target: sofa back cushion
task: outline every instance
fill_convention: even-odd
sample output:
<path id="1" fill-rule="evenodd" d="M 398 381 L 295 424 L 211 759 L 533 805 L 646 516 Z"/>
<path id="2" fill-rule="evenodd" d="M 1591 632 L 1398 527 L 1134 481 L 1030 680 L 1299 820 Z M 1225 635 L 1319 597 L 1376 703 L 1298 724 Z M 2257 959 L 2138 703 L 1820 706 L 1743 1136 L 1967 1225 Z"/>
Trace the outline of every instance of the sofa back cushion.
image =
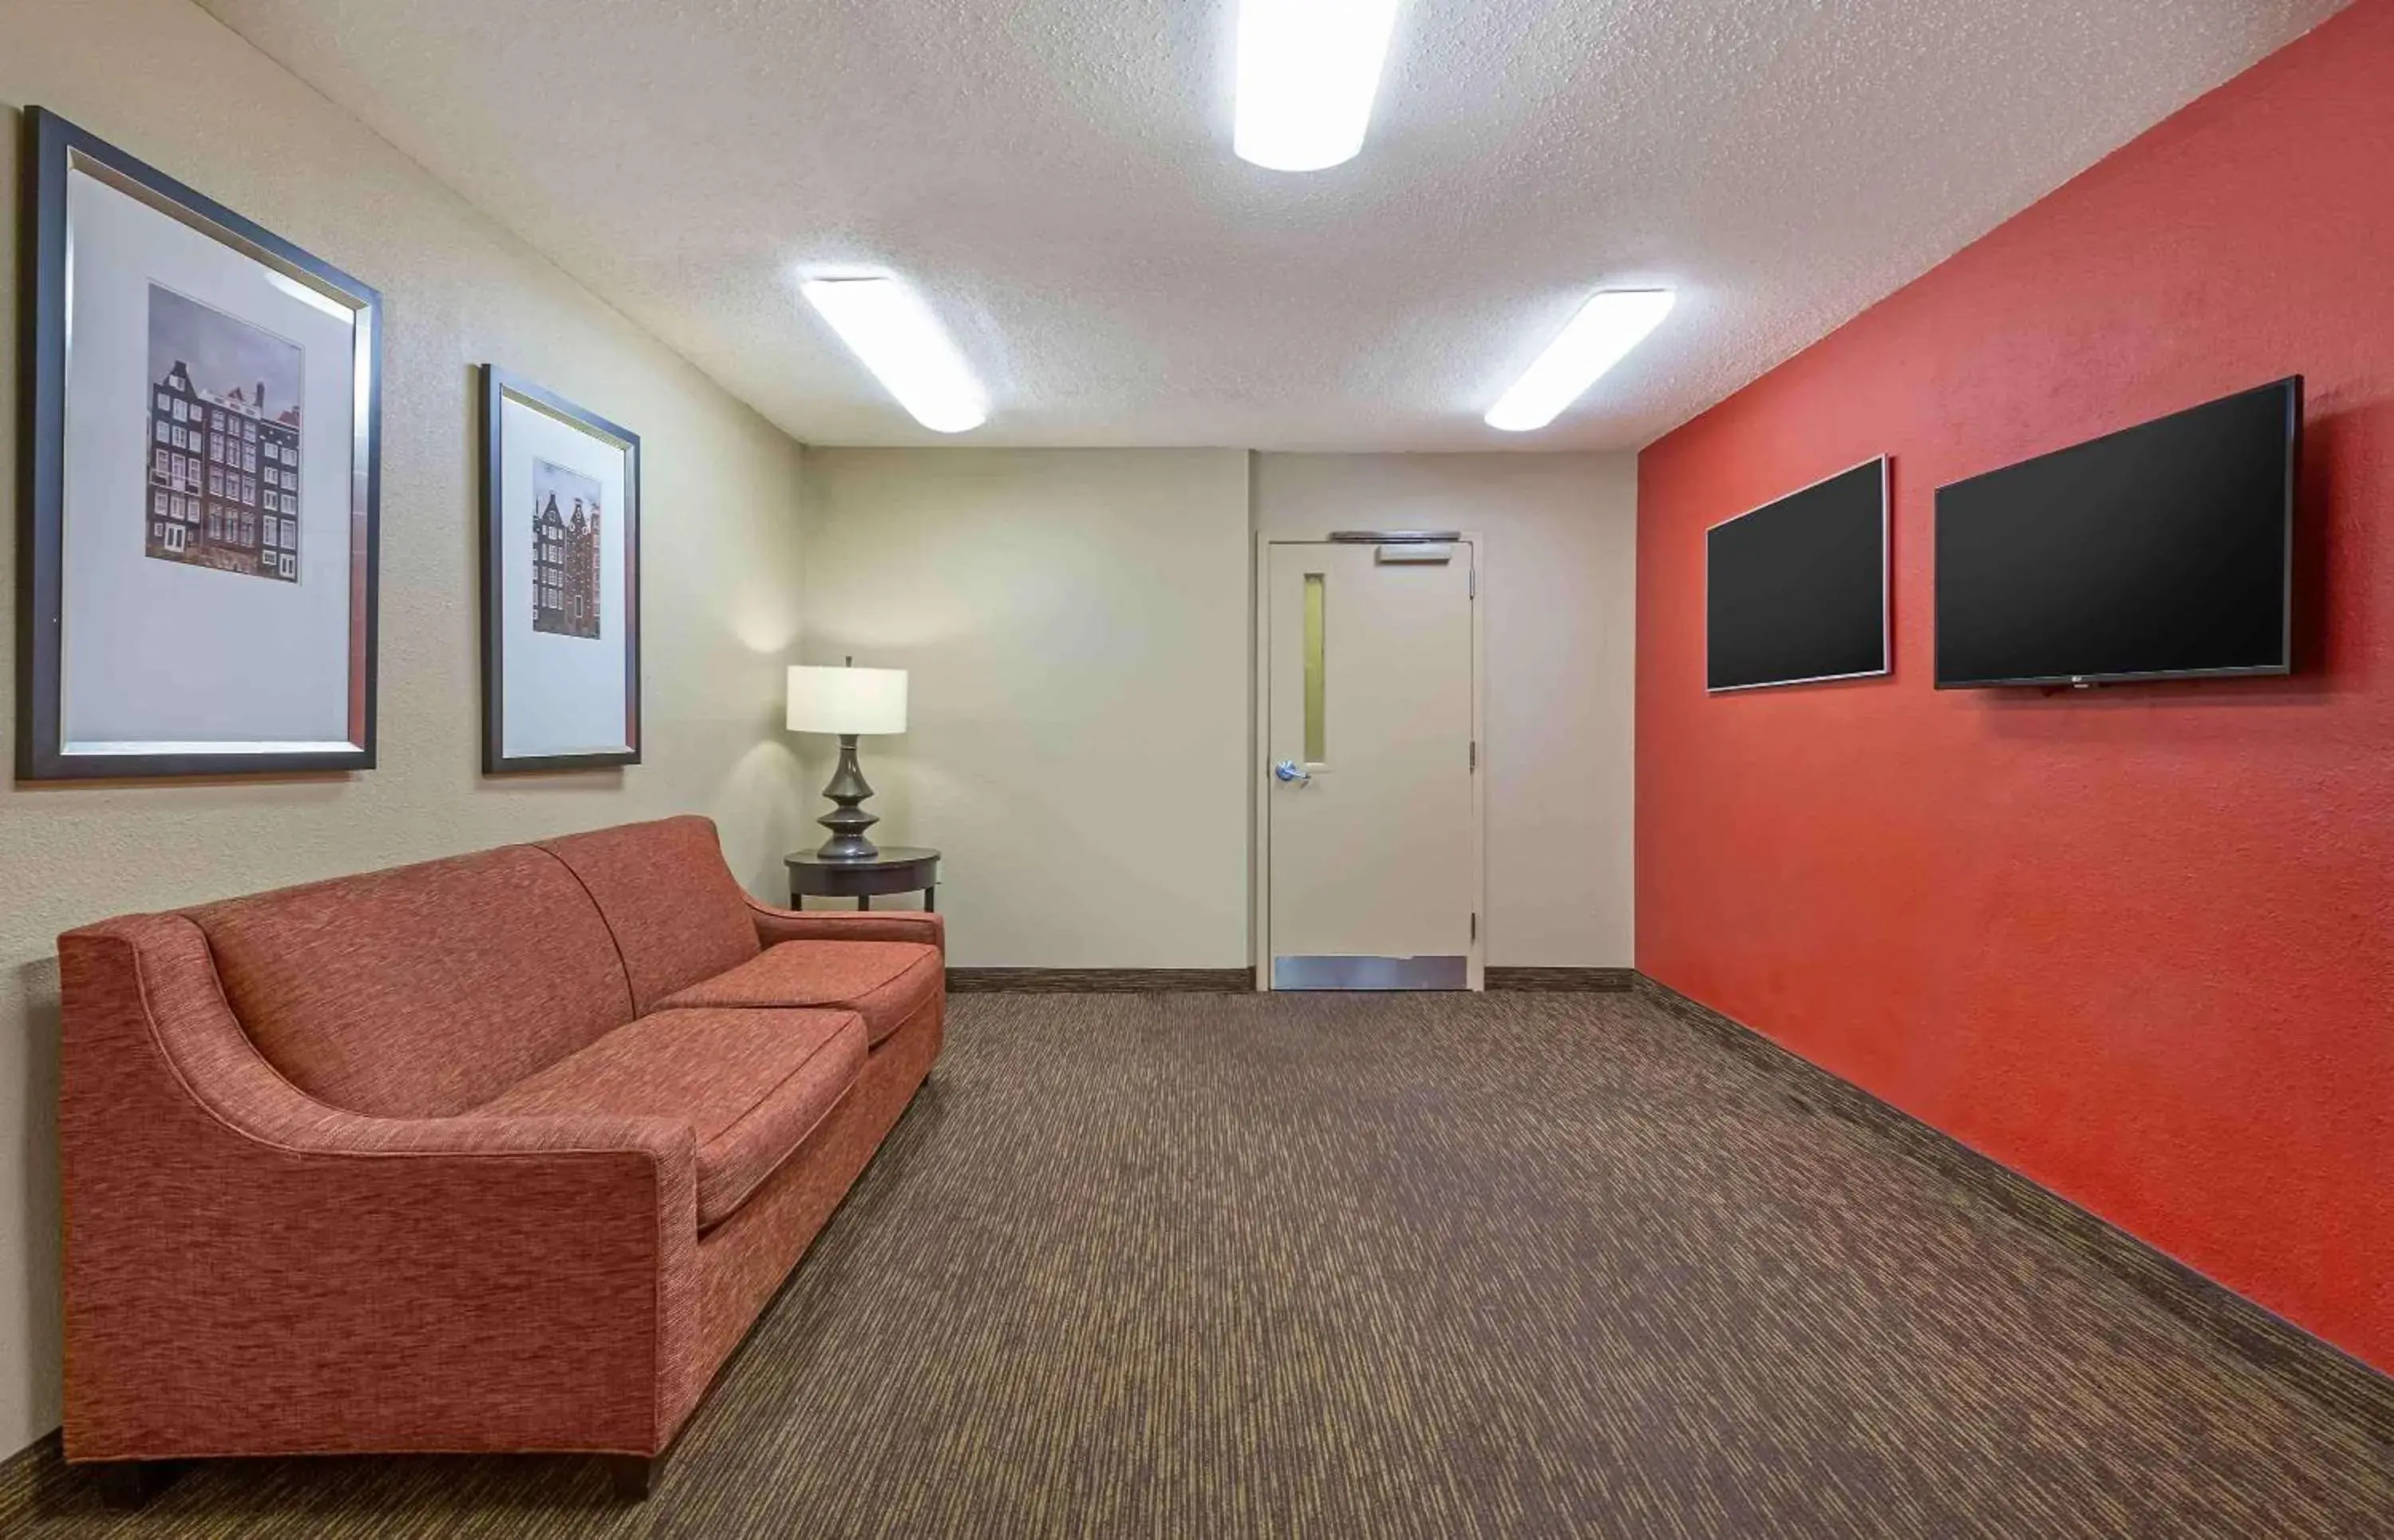
<path id="1" fill-rule="evenodd" d="M 320 1100 L 367 1114 L 403 1117 L 446 1116 L 471 1109 L 629 1020 L 634 1013 L 626 977 L 607 926 L 575 875 L 555 857 L 533 846 L 516 846 L 218 902 L 186 912 L 206 935 L 228 1000 L 262 1054 L 286 1079 Z"/>
<path id="2" fill-rule="evenodd" d="M 548 841 L 544 845 L 578 875 L 612 930 L 638 1011 L 646 1013 L 664 998 L 688 986 L 756 956 L 761 947 L 745 896 L 724 862 L 716 828 L 706 817 L 684 816 L 605 829 Z"/>

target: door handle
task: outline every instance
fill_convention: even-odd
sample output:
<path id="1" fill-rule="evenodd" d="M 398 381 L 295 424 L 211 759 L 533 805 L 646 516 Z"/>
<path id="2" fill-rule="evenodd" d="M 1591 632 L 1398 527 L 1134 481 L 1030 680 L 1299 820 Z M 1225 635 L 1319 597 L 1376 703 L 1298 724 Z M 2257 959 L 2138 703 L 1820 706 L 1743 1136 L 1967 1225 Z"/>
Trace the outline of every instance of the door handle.
<path id="1" fill-rule="evenodd" d="M 1303 786 L 1310 783 L 1310 773 L 1293 759 L 1283 759 L 1273 765 L 1273 774 L 1279 782 Z"/>

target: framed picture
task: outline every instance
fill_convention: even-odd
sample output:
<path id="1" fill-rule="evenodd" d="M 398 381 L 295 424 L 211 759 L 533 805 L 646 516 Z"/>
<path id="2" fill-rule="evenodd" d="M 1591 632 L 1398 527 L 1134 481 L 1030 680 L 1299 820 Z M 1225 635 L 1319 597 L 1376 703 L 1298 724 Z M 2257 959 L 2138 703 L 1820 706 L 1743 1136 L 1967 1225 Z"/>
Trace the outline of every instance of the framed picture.
<path id="1" fill-rule="evenodd" d="M 623 766 L 640 762 L 638 531 L 639 441 L 636 434 L 493 365 L 484 366 L 483 557 L 484 770 L 489 773 Z"/>
<path id="2" fill-rule="evenodd" d="M 26 110 L 25 229 L 31 242 L 25 326 L 18 776 L 33 781 L 359 770 L 375 765 L 380 304 L 377 291 L 44 110 Z"/>

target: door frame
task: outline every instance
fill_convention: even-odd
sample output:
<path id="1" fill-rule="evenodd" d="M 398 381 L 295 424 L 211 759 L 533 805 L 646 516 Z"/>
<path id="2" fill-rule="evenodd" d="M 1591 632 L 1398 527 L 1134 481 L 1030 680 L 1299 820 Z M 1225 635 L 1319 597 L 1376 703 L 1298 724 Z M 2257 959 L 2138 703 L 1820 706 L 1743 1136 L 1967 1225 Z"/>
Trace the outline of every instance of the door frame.
<path id="1" fill-rule="evenodd" d="M 1331 533 L 1256 532 L 1252 585 L 1254 622 L 1250 793 L 1252 848 L 1250 872 L 1251 955 L 1256 991 L 1271 993 L 1270 826 L 1270 557 L 1274 546 L 1330 545 Z M 1467 529 L 1453 533 L 1452 543 L 1471 548 L 1470 623 L 1471 736 L 1478 748 L 1471 781 L 1471 861 L 1467 874 L 1475 923 L 1467 959 L 1467 990 L 1483 992 L 1489 925 L 1486 899 L 1485 791 L 1492 753 L 1486 731 L 1484 607 L 1478 602 L 1485 576 L 1486 540 L 1480 533 Z"/>

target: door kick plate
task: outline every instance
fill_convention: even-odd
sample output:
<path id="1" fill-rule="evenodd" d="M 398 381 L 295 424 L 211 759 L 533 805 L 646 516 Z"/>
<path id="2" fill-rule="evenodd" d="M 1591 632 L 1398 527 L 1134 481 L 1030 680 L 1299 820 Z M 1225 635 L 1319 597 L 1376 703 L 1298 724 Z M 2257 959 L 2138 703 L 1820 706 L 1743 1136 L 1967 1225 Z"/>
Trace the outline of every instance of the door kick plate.
<path id="1" fill-rule="evenodd" d="M 1274 956 L 1272 966 L 1272 986 L 1276 991 L 1460 991 L 1468 989 L 1467 957 L 1461 955 L 1402 956 L 1334 955 Z"/>

